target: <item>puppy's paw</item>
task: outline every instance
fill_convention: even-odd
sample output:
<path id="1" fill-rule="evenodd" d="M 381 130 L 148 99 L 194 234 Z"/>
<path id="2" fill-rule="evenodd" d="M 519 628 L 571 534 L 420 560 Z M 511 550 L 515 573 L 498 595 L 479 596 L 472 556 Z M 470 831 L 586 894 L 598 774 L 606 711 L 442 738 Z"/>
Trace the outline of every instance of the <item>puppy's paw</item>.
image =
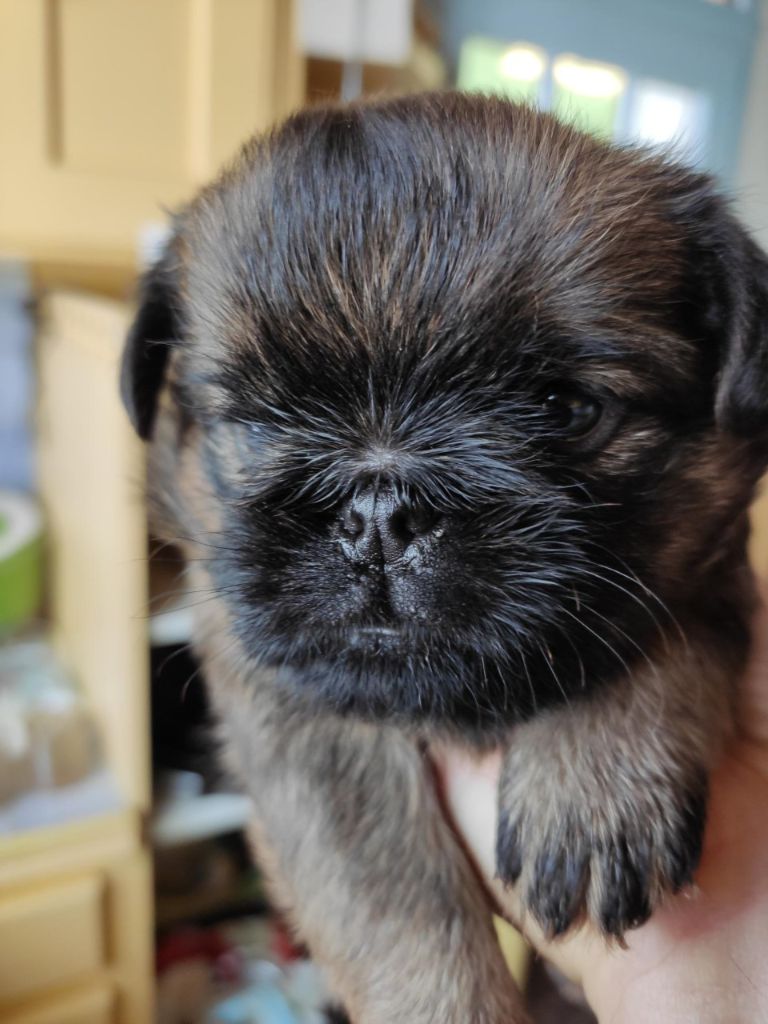
<path id="1" fill-rule="evenodd" d="M 668 783 L 654 791 L 632 790 L 624 778 L 620 792 L 593 793 L 591 801 L 577 796 L 566 786 L 556 795 L 551 784 L 539 788 L 533 783 L 522 795 L 502 788 L 496 853 L 498 877 L 507 885 L 516 884 L 524 909 L 531 913 L 551 939 L 588 918 L 606 935 L 621 941 L 625 932 L 644 923 L 667 893 L 675 893 L 691 882 L 700 857 L 706 812 L 707 783 L 703 776 L 694 784 L 675 789 Z"/>

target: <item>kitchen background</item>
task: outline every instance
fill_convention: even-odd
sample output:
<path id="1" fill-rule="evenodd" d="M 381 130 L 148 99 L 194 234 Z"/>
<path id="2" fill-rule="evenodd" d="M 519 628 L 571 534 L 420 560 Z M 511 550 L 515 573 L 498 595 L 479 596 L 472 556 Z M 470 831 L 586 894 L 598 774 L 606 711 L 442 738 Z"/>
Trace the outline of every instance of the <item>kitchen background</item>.
<path id="1" fill-rule="evenodd" d="M 499 93 L 539 105 L 604 136 L 664 146 L 717 175 L 758 238 L 768 247 L 768 2 L 703 0 L 0 0 L 0 1020 L 13 1024 L 189 1024 L 291 1024 L 331 1019 L 322 977 L 270 911 L 258 872 L 249 863 L 243 834 L 248 804 L 216 767 L 203 690 L 189 646 L 189 607 L 200 597 L 183 592 L 183 571 L 173 550 L 152 542 L 142 501 L 143 455 L 118 403 L 115 371 L 137 274 L 159 251 L 168 213 L 214 172 L 244 138 L 304 104 L 340 97 L 450 87 Z M 510 929 L 501 930 L 511 965 L 525 982 L 535 1020 L 568 1024 L 591 1020 L 575 993 L 530 957 Z M 754 564 L 768 572 L 768 504 L 755 507 Z"/>

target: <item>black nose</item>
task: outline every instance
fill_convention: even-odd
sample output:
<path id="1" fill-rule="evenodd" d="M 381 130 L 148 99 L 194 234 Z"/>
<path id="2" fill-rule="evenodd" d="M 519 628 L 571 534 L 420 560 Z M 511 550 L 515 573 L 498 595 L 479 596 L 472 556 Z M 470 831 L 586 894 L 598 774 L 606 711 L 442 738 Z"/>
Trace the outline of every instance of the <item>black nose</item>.
<path id="1" fill-rule="evenodd" d="M 340 532 L 343 548 L 348 557 L 356 561 L 392 563 L 399 559 L 419 540 L 440 535 L 440 516 L 422 504 L 415 501 L 398 496 L 392 487 L 372 487 L 357 492 L 343 507 L 340 517 Z"/>

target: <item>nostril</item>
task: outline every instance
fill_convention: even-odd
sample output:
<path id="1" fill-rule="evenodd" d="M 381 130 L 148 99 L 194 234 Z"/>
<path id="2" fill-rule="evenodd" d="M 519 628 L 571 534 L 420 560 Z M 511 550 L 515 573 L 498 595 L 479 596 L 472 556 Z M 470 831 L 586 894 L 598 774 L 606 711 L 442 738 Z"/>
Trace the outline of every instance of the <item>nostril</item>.
<path id="1" fill-rule="evenodd" d="M 442 534 L 441 515 L 425 502 L 397 495 L 392 487 L 371 487 L 355 493 L 338 512 L 336 535 L 346 557 L 354 561 L 377 559 L 385 563 L 399 560 L 408 548 L 419 540 L 438 539 Z"/>
<path id="2" fill-rule="evenodd" d="M 425 506 L 417 505 L 408 505 L 400 508 L 390 517 L 390 527 L 395 535 L 408 542 L 418 537 L 424 536 L 435 531 L 442 517 L 431 509 Z"/>
<path id="3" fill-rule="evenodd" d="M 434 531 L 438 525 L 442 517 L 431 509 L 421 506 L 411 507 L 407 512 L 405 522 L 410 533 L 414 536 L 422 536 Z"/>
<path id="4" fill-rule="evenodd" d="M 342 533 L 347 537 L 354 540 L 361 536 L 364 532 L 365 528 L 365 520 L 362 514 L 355 509 L 352 505 L 347 505 L 342 514 L 340 523 Z"/>

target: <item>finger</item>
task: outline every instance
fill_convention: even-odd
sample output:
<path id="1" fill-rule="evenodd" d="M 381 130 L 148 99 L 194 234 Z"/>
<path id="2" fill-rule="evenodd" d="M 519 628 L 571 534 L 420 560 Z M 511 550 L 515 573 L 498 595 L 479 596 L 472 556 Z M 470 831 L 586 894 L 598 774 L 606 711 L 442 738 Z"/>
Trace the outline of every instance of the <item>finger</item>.
<path id="1" fill-rule="evenodd" d="M 751 741 L 768 745 L 768 583 L 762 582 L 759 587 L 760 602 L 753 616 L 752 625 L 752 648 L 741 691 L 741 707 L 740 725 L 743 732 Z"/>
<path id="2" fill-rule="evenodd" d="M 501 914 L 521 931 L 534 948 L 548 959 L 564 974 L 578 984 L 581 980 L 585 967 L 598 953 L 605 954 L 605 940 L 587 925 L 556 941 L 548 941 L 536 921 L 524 913 L 514 889 L 505 888 L 496 876 L 495 845 L 497 818 L 497 792 L 501 761 L 499 753 L 477 758 L 462 751 L 441 749 L 434 752 L 434 761 L 441 784 L 444 799 L 456 830 L 482 876 Z"/>

